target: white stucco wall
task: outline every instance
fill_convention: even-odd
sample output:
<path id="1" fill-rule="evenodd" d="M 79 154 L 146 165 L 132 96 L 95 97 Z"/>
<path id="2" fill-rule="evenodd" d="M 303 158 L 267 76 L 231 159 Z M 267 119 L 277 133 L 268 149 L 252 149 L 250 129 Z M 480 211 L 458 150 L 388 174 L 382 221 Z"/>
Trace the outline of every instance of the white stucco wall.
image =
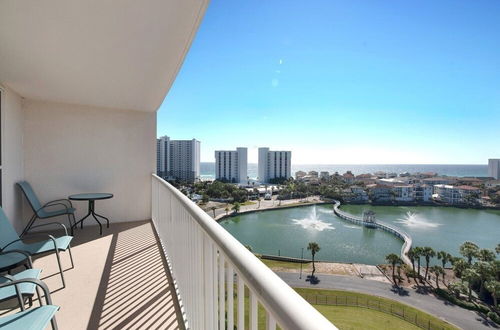
<path id="1" fill-rule="evenodd" d="M 1 126 L 2 142 L 2 206 L 9 219 L 14 225 L 17 230 L 21 230 L 21 224 L 19 220 L 22 219 L 22 197 L 19 191 L 15 185 L 16 182 L 22 179 L 24 175 L 23 160 L 23 119 L 22 98 L 17 94 L 8 88 L 0 86 L 2 97 L 2 102 L 1 106 L 2 110 Z"/>
<path id="2" fill-rule="evenodd" d="M 156 162 L 156 113 L 118 110 L 38 101 L 24 100 L 24 163 L 25 177 L 32 185 L 42 202 L 59 198 L 66 198 L 69 194 L 89 192 L 109 192 L 114 194 L 114 199 L 96 202 L 96 211 L 110 218 L 111 222 L 151 219 L 151 173 L 155 172 Z M 78 219 L 87 213 L 87 202 L 76 202 Z M 24 215 L 24 224 L 29 217 L 29 213 Z M 87 224 L 94 222 L 90 220 Z"/>

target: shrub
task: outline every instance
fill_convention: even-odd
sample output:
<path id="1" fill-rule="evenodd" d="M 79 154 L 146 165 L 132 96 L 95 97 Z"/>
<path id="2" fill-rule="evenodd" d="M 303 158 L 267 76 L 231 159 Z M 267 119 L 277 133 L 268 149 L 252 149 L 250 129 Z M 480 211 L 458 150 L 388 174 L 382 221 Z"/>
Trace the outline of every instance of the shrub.
<path id="1" fill-rule="evenodd" d="M 465 301 L 458 298 L 446 291 L 442 289 L 436 289 L 434 292 L 439 296 L 461 307 L 466 309 L 478 311 L 486 314 L 490 311 L 487 307 L 471 302 Z"/>
<path id="2" fill-rule="evenodd" d="M 500 316 L 496 313 L 492 311 L 491 311 L 489 312 L 488 312 L 487 316 L 494 322 L 498 324 L 500 324 Z"/>

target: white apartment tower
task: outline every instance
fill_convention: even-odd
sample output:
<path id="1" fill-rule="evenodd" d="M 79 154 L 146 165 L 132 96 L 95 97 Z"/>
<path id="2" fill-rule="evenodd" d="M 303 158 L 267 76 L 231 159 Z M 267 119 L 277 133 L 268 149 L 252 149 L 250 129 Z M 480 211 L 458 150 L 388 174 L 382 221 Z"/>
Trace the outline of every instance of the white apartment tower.
<path id="1" fill-rule="evenodd" d="M 273 179 L 278 178 L 285 178 L 287 179 L 291 177 L 291 151 L 270 151 L 269 148 L 259 148 L 258 153 L 258 168 L 259 182 L 266 183 Z"/>
<path id="2" fill-rule="evenodd" d="M 247 183 L 247 148 L 237 148 L 236 151 L 215 151 L 215 172 L 217 180 L 222 180 L 235 183 Z"/>
<path id="3" fill-rule="evenodd" d="M 489 159 L 488 162 L 488 176 L 492 177 L 495 179 L 500 179 L 500 159 Z"/>
<path id="4" fill-rule="evenodd" d="M 157 174 L 163 178 L 182 181 L 193 182 L 199 179 L 200 175 L 200 142 L 195 139 L 189 140 L 171 140 L 167 135 L 158 139 L 157 140 Z"/>
<path id="5" fill-rule="evenodd" d="M 168 136 L 164 136 L 157 139 L 157 175 L 163 178 L 167 177 L 169 169 L 170 150 L 170 139 Z"/>

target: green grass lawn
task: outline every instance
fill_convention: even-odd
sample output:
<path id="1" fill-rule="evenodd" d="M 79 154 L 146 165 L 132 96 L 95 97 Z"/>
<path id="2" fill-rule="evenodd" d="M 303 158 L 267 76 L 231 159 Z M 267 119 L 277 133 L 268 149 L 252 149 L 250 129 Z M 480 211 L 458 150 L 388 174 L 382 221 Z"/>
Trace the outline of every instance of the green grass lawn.
<path id="1" fill-rule="evenodd" d="M 257 202 L 252 201 L 248 200 L 249 201 L 246 201 L 242 203 L 239 204 L 242 206 L 249 205 L 253 205 L 257 203 Z"/>
<path id="2" fill-rule="evenodd" d="M 314 300 L 312 306 L 314 307 L 337 327 L 342 330 L 347 329 L 395 329 L 412 330 L 420 329 L 416 325 L 400 317 L 369 308 L 352 306 L 340 306 L 320 304 L 314 304 Z M 437 329 L 456 330 L 457 328 L 433 316 L 422 311 L 390 299 L 347 291 L 297 288 L 293 289 L 304 297 L 321 296 L 327 296 L 331 297 L 335 296 L 356 298 L 361 299 L 368 299 L 372 302 L 379 302 L 383 306 L 391 306 L 396 310 L 401 310 L 404 306 L 406 313 L 406 317 L 410 317 L 413 322 L 416 315 L 421 326 L 427 327 L 430 319 L 432 329 Z M 266 329 L 266 313 L 263 307 L 259 303 L 258 310 L 258 329 Z M 245 291 L 245 324 L 249 326 L 249 292 L 247 288 Z M 234 309 L 235 325 L 237 321 L 237 304 L 235 304 Z M 237 298 L 235 295 L 235 303 Z"/>
<path id="3" fill-rule="evenodd" d="M 354 307 L 335 306 L 313 305 L 317 310 L 333 323 L 338 328 L 342 330 L 353 329 L 375 330 L 384 329 L 392 329 L 413 330 L 420 329 L 419 327 L 397 317 L 381 312 L 364 308 Z"/>
<path id="4" fill-rule="evenodd" d="M 275 267 L 275 268 L 296 269 L 300 269 L 301 265 L 300 263 L 291 262 L 287 262 L 274 260 L 264 259 L 260 258 L 260 259 L 267 267 L 271 268 Z M 310 262 L 306 263 L 302 264 L 303 269 L 309 266 Z"/>
<path id="5" fill-rule="evenodd" d="M 393 300 L 385 298 L 349 291 L 300 288 L 294 288 L 298 293 L 309 301 L 325 316 L 341 329 L 350 329 L 348 322 L 356 323 L 361 321 L 366 322 L 364 328 L 371 329 L 372 323 L 372 318 L 361 320 L 357 318 L 350 320 L 344 317 L 344 313 L 351 309 L 355 310 L 354 314 L 359 313 L 366 313 L 367 317 L 371 314 L 369 313 L 374 311 L 374 315 L 384 314 L 385 316 L 373 318 L 374 325 L 377 324 L 373 329 L 390 329 L 381 325 L 385 318 L 388 322 L 395 319 L 409 325 L 408 328 L 401 329 L 414 329 L 413 324 L 405 321 L 402 318 L 378 311 L 363 307 L 339 306 L 331 306 L 320 304 L 314 304 L 315 301 L 314 296 L 319 296 L 319 301 L 326 302 L 326 296 L 332 298 L 336 296 L 343 297 L 349 297 L 353 303 L 356 299 L 363 303 L 369 300 L 371 305 L 375 307 L 381 306 L 384 310 L 388 311 L 391 309 L 408 319 L 414 321 L 415 319 L 423 326 L 431 322 L 432 328 L 445 329 L 457 329 L 456 327 L 440 319 L 420 310 Z M 341 327 L 342 323 L 337 324 L 337 319 L 341 322 L 345 322 L 345 328 Z M 328 314 L 323 313 L 331 310 Z M 391 329 L 397 329 L 400 327 L 390 328 Z"/>

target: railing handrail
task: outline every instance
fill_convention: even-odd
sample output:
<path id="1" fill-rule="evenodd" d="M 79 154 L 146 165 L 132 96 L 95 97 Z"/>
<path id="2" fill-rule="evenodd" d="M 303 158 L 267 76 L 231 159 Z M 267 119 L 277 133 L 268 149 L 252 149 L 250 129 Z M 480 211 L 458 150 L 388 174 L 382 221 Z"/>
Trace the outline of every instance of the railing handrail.
<path id="1" fill-rule="evenodd" d="M 249 288 L 256 294 L 260 302 L 271 312 L 282 328 L 289 329 L 336 329 L 336 327 L 289 286 L 284 281 L 265 265 L 236 239 L 186 196 L 170 184 L 153 173 L 154 178 L 167 188 L 183 206 L 204 231 L 218 246 L 227 257 L 232 265 L 237 269 Z"/>

